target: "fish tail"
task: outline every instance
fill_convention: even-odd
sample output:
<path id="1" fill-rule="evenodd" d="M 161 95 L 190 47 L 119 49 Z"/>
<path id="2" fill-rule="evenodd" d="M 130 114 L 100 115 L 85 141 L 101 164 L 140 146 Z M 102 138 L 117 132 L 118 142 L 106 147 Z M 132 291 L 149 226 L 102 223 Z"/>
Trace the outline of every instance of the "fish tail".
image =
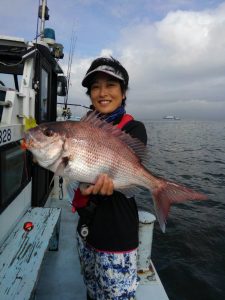
<path id="1" fill-rule="evenodd" d="M 159 179 L 155 181 L 158 183 L 153 186 L 155 187 L 151 187 L 154 205 L 159 223 L 162 231 L 165 232 L 166 226 L 166 222 L 168 215 L 170 207 L 173 203 L 182 203 L 189 200 L 206 200 L 207 196 L 201 193 L 195 191 L 191 189 L 176 183 L 165 180 L 161 178 L 156 178 Z"/>

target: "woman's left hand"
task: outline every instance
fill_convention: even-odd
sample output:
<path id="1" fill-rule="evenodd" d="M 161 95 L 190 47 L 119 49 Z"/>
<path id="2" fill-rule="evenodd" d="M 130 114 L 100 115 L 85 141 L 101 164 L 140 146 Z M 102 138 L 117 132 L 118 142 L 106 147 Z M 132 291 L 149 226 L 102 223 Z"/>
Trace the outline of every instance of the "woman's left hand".
<path id="1" fill-rule="evenodd" d="M 87 196 L 91 194 L 97 195 L 98 194 L 105 196 L 109 196 L 113 194 L 114 188 L 113 180 L 106 174 L 101 174 L 94 185 L 91 185 L 87 188 L 81 188 L 81 191 L 82 195 Z"/>

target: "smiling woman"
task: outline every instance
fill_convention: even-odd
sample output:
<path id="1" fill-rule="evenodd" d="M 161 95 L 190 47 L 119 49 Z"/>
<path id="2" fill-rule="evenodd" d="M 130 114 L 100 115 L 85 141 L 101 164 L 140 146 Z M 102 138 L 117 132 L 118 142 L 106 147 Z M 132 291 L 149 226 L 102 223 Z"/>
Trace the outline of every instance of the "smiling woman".
<path id="1" fill-rule="evenodd" d="M 134 197 L 127 199 L 125 195 L 120 192 L 114 190 L 114 181 L 106 174 L 102 174 L 97 178 L 95 183 L 87 188 L 81 188 L 76 191 L 73 203 L 75 207 L 79 202 L 84 204 L 77 209 L 80 216 L 77 230 L 78 250 L 83 271 L 85 283 L 87 287 L 87 299 L 134 299 L 136 290 L 138 284 L 137 271 L 138 222 L 138 215 L 136 203 Z M 90 98 L 92 104 L 92 108 L 101 114 L 107 122 L 113 122 L 113 124 L 119 126 L 125 116 L 128 116 L 125 111 L 126 94 L 128 87 L 129 76 L 125 68 L 118 61 L 113 58 L 108 58 L 100 57 L 93 61 L 82 82 L 82 85 L 87 88 L 87 94 Z M 129 121 L 121 126 L 122 130 L 126 130 L 131 136 L 135 137 L 146 144 L 147 137 L 145 128 L 143 124 L 134 120 L 130 115 Z M 104 169 L 104 165 L 100 167 Z"/>
<path id="2" fill-rule="evenodd" d="M 92 84 L 91 85 L 91 99 L 92 103 L 96 110 L 101 112 L 105 114 L 110 113 L 114 111 L 119 107 L 120 107 L 122 103 L 122 99 L 123 99 L 125 95 L 122 92 L 119 81 L 118 79 L 114 79 L 112 76 L 99 72 L 101 73 L 97 74 Z"/>
<path id="3" fill-rule="evenodd" d="M 126 94 L 126 92 L 128 89 L 129 76 L 125 68 L 118 61 L 113 58 L 109 58 L 101 57 L 93 61 L 84 78 L 82 82 L 82 85 L 87 88 L 87 95 L 91 96 L 91 89 L 92 85 L 97 79 L 96 75 L 104 75 L 104 74 L 108 75 L 108 81 L 116 82 L 119 83 L 121 89 L 122 105 L 125 106 Z"/>

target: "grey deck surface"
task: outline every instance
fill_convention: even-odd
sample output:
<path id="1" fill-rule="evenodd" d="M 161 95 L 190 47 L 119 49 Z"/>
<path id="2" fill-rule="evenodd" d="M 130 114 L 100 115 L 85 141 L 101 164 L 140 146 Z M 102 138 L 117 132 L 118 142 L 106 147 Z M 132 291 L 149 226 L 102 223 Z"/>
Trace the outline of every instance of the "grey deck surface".
<path id="1" fill-rule="evenodd" d="M 36 300 L 52 300 L 50 299 L 59 300 L 81 300 L 86 299 L 86 290 L 81 276 L 77 275 L 80 273 L 79 265 L 79 261 L 76 248 L 75 232 L 77 220 L 77 215 L 72 213 L 69 203 L 65 200 L 52 200 L 51 206 L 62 207 L 59 246 L 59 251 L 50 251 L 46 254 L 43 262 L 37 287 L 36 294 Z"/>

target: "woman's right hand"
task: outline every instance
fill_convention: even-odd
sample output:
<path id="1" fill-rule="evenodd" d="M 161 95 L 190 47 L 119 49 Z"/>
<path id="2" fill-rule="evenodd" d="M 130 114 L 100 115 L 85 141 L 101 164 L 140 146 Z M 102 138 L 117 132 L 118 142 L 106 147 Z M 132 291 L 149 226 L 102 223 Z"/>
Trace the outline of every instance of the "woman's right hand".
<path id="1" fill-rule="evenodd" d="M 114 188 L 113 180 L 106 174 L 100 174 L 95 184 L 89 186 L 84 188 L 81 184 L 80 188 L 82 195 L 87 196 L 91 194 L 97 195 L 98 194 L 105 196 L 109 196 L 113 194 Z"/>

